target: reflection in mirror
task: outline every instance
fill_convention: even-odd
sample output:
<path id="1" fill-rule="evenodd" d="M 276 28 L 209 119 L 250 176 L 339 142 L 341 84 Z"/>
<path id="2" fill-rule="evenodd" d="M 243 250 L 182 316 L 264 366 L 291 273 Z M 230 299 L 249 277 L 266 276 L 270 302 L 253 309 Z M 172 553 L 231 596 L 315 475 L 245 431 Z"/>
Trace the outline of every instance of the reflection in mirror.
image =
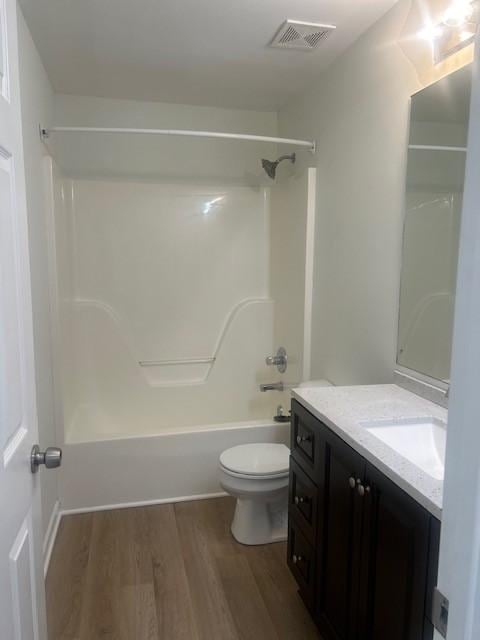
<path id="1" fill-rule="evenodd" d="M 405 204 L 405 214 L 400 301 L 397 361 L 400 365 L 445 382 L 449 382 L 456 277 L 470 98 L 471 69 L 469 65 L 412 96 L 411 105 Z"/>

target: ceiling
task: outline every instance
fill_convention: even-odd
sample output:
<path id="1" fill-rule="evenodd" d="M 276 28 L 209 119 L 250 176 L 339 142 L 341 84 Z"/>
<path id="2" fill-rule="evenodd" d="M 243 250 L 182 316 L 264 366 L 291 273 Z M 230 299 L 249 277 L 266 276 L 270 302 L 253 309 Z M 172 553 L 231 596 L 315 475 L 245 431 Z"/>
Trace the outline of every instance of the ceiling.
<path id="1" fill-rule="evenodd" d="M 61 93 L 262 110 L 278 110 L 296 94 L 303 91 L 318 78 L 318 74 L 397 1 L 395 0 L 238 0 L 19 0 L 24 14 L 55 91 Z M 286 18 L 306 21 L 336 24 L 337 30 L 311 52 L 273 49 L 266 46 Z"/>

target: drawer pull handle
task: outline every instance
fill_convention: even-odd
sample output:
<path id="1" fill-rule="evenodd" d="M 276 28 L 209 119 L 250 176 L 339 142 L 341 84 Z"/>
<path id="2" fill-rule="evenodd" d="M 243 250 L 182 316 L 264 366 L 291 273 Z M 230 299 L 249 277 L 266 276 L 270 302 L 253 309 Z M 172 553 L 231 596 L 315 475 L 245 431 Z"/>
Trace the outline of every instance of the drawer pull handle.
<path id="1" fill-rule="evenodd" d="M 356 485 L 356 482 L 354 477 L 352 475 L 349 479 L 349 485 L 351 489 L 354 489 Z"/>
<path id="2" fill-rule="evenodd" d="M 297 435 L 296 439 L 297 443 L 297 444 L 301 445 L 304 442 L 310 442 L 311 440 L 311 436 L 307 435 Z"/>
<path id="3" fill-rule="evenodd" d="M 300 496 L 296 495 L 294 498 L 294 503 L 297 505 L 304 503 L 308 503 L 309 501 L 308 497 Z"/>
<path id="4" fill-rule="evenodd" d="M 293 554 L 292 559 L 293 564 L 297 564 L 303 561 L 305 559 L 300 555 Z"/>

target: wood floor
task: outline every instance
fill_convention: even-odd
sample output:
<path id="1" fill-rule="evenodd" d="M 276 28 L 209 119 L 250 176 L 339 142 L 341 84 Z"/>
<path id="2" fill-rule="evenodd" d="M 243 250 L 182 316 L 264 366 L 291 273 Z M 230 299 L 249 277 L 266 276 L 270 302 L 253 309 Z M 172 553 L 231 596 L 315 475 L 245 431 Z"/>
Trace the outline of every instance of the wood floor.
<path id="1" fill-rule="evenodd" d="M 286 548 L 284 543 L 248 548 L 235 542 L 229 530 L 234 504 L 231 497 L 185 503 L 91 513 L 64 517 L 60 526 L 46 581 L 49 631 L 49 640 L 71 639 L 82 640 L 110 639 L 115 640 L 307 640 L 320 638 L 300 598 L 285 561 Z"/>

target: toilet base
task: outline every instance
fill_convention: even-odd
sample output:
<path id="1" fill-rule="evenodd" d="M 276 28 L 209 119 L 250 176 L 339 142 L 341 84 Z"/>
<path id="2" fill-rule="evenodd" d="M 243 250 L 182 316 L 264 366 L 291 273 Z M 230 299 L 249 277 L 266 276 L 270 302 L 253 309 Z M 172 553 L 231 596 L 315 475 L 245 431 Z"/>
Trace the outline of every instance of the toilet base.
<path id="1" fill-rule="evenodd" d="M 231 527 L 231 531 L 233 536 L 239 543 L 247 545 L 260 545 L 273 543 L 287 540 L 287 531 L 288 517 L 286 500 L 271 503 L 239 497 L 237 499 L 234 517 Z"/>

